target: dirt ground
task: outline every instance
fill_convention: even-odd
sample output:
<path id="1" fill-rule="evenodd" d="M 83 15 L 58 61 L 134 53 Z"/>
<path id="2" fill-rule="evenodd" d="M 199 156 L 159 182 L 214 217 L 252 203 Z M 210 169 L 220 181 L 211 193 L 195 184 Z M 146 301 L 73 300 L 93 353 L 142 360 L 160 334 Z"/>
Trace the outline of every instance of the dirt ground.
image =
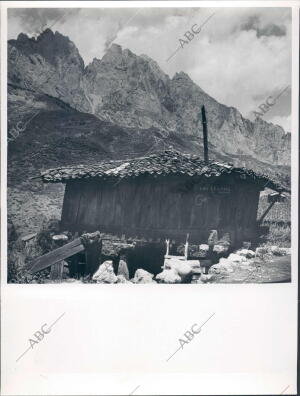
<path id="1" fill-rule="evenodd" d="M 272 259 L 263 260 L 253 259 L 250 264 L 246 267 L 236 267 L 233 273 L 219 274 L 214 274 L 209 283 L 282 283 L 291 282 L 291 255 L 286 255 L 288 256 L 272 257 Z"/>

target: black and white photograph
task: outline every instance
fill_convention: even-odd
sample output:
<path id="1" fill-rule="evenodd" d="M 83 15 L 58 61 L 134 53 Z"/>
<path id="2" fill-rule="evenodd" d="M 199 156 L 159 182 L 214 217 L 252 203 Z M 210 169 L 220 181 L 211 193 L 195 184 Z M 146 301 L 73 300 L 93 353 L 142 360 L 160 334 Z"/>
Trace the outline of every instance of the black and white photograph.
<path id="1" fill-rule="evenodd" d="M 291 281 L 291 176 L 291 8 L 243 8 L 223 9 L 170 7 L 149 9 L 21 8 L 8 10 L 7 99 L 8 121 L 8 256 L 7 281 L 14 283 L 55 283 L 75 282 L 116 284 L 121 283 L 198 284 L 200 288 L 207 283 L 270 283 Z"/>
<path id="2" fill-rule="evenodd" d="M 166 395 L 297 395 L 298 220 L 299 90 L 299 0 L 177 1 L 122 1 L 0 1 L 1 104 L 1 396 Z"/>

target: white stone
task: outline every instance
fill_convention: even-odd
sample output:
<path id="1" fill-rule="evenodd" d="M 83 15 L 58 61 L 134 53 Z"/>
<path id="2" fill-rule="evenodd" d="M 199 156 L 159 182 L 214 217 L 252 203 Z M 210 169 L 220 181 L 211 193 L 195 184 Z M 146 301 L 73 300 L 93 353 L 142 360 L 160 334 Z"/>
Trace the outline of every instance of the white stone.
<path id="1" fill-rule="evenodd" d="M 156 280 L 162 283 L 168 283 L 170 284 L 181 283 L 181 278 L 178 274 L 176 270 L 172 269 L 165 269 L 164 271 L 160 273 L 156 276 Z"/>
<path id="2" fill-rule="evenodd" d="M 182 277 L 184 277 L 188 275 L 192 272 L 192 269 L 190 265 L 186 262 L 182 262 L 176 265 L 176 267 L 177 273 Z"/>
<path id="3" fill-rule="evenodd" d="M 187 263 L 192 269 L 196 269 L 199 268 L 200 270 L 200 261 L 198 260 L 188 260 Z"/>
<path id="4" fill-rule="evenodd" d="M 199 247 L 199 253 L 200 257 L 204 258 L 208 256 L 209 252 L 209 245 L 207 244 L 201 244 Z"/>
<path id="5" fill-rule="evenodd" d="M 234 271 L 233 267 L 237 264 L 225 258 L 221 258 L 218 264 L 215 264 L 211 266 L 209 272 L 217 273 L 228 272 L 232 272 Z"/>
<path id="6" fill-rule="evenodd" d="M 129 273 L 127 264 L 124 260 L 120 260 L 119 263 L 117 274 L 118 275 L 123 275 L 127 281 L 128 279 L 129 281 Z"/>
<path id="7" fill-rule="evenodd" d="M 254 258 L 255 256 L 255 252 L 253 250 L 247 249 L 239 249 L 241 250 L 236 251 L 236 255 L 237 254 L 244 257 L 249 258 Z"/>
<path id="8" fill-rule="evenodd" d="M 176 271 L 181 277 L 185 277 L 191 273 L 193 268 L 197 265 L 197 269 L 200 265 L 199 263 L 198 265 L 198 260 L 189 260 L 191 261 L 185 260 L 180 260 L 174 257 L 173 258 L 165 260 L 165 269 L 172 269 Z"/>
<path id="9" fill-rule="evenodd" d="M 230 273 L 234 271 L 231 265 L 226 264 L 225 266 L 224 263 L 219 263 L 211 266 L 209 270 L 210 273 L 214 273 L 218 274 L 221 273 L 225 273 L 229 272 Z"/>
<path id="10" fill-rule="evenodd" d="M 287 254 L 287 248 L 281 248 L 277 246 L 271 246 L 270 251 L 273 255 L 280 256 L 288 255 Z"/>
<path id="11" fill-rule="evenodd" d="M 52 239 L 56 241 L 64 241 L 68 240 L 68 236 L 64 234 L 58 234 L 60 235 L 56 235 L 52 236 Z"/>
<path id="12" fill-rule="evenodd" d="M 240 263 L 247 260 L 246 259 L 246 258 L 237 254 L 233 253 L 231 253 L 228 258 L 228 260 L 232 262 L 233 263 Z"/>
<path id="13" fill-rule="evenodd" d="M 213 250 L 213 252 L 220 254 L 223 254 L 227 252 L 229 248 L 229 246 L 219 245 L 214 245 Z"/>
<path id="14" fill-rule="evenodd" d="M 116 283 L 118 279 L 116 275 L 114 274 L 113 265 L 112 261 L 107 261 L 103 262 L 99 267 L 95 274 L 93 275 L 92 279 L 97 281 L 97 283 Z"/>
<path id="15" fill-rule="evenodd" d="M 127 283 L 131 284 L 132 283 L 128 280 L 127 280 L 125 276 L 121 274 L 122 275 L 117 275 L 117 283 L 124 283 L 129 284 Z"/>
<path id="16" fill-rule="evenodd" d="M 199 246 L 199 250 L 202 251 L 206 251 L 206 253 L 209 249 L 209 245 L 207 244 L 202 244 Z"/>
<path id="17" fill-rule="evenodd" d="M 137 269 L 135 273 L 134 277 L 132 280 L 133 283 L 156 283 L 153 279 L 154 275 L 145 270 L 141 269 Z"/>
<path id="18" fill-rule="evenodd" d="M 209 282 L 211 280 L 212 276 L 212 274 L 205 274 L 201 275 L 200 281 L 204 283 Z"/>
<path id="19" fill-rule="evenodd" d="M 255 252 L 255 256 L 260 257 L 268 253 L 269 252 L 269 248 L 267 247 L 257 247 Z"/>

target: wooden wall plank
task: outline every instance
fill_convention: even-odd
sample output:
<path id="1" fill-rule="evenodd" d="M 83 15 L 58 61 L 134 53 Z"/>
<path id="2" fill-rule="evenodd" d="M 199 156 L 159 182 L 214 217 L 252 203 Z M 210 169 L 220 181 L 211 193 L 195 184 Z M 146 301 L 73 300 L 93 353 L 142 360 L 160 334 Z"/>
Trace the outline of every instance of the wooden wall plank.
<path id="1" fill-rule="evenodd" d="M 220 191 L 212 192 L 210 183 L 204 183 L 184 177 L 157 178 L 145 177 L 124 180 L 116 184 L 111 181 L 94 181 L 86 182 L 86 187 L 79 181 L 67 187 L 63 213 L 63 218 L 68 220 L 71 228 L 79 230 L 111 232 L 133 236 L 151 236 L 163 238 L 169 235 L 181 236 L 187 233 L 207 239 L 210 229 L 218 229 L 221 233 L 230 232 L 233 240 L 238 233 L 242 239 L 245 228 L 253 233 L 256 226 L 256 214 L 258 202 L 258 190 L 255 186 L 232 184 L 229 192 L 222 192 L 222 184 L 219 185 Z M 76 210 L 79 212 L 76 220 Z M 205 242 L 201 239 L 198 243 Z M 185 186 L 188 181 L 189 185 Z"/>
<path id="2" fill-rule="evenodd" d="M 67 224 L 76 220 L 76 216 L 78 209 L 79 202 L 80 198 L 80 194 L 79 183 L 74 181 L 71 181 L 66 184 L 64 199 L 63 203 L 61 227 L 63 228 L 65 223 L 66 224 Z"/>
<path id="3" fill-rule="evenodd" d="M 84 190 L 84 194 L 81 199 L 80 204 L 80 214 L 81 218 L 79 218 L 78 222 L 85 224 L 89 224 L 95 226 L 97 225 L 97 220 L 96 215 L 97 207 L 98 193 L 97 195 L 98 190 L 98 186 L 96 182 L 92 181 L 88 183 L 85 183 Z"/>

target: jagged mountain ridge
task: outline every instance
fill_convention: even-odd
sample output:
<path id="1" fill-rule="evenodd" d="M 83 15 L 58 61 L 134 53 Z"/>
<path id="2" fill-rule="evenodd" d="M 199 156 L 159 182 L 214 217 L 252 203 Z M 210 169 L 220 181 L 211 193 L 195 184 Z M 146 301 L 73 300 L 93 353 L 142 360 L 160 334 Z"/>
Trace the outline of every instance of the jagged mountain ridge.
<path id="1" fill-rule="evenodd" d="M 16 40 L 8 40 L 8 82 L 14 86 L 37 95 L 45 94 L 66 103 L 79 112 L 94 115 L 98 119 L 131 131 L 133 138 L 137 131 L 154 131 L 171 142 L 175 134 L 181 137 L 182 143 L 201 139 L 201 123 L 199 123 L 199 111 L 202 104 L 206 106 L 209 129 L 209 142 L 214 153 L 227 156 L 250 158 L 271 165 L 290 166 L 290 134 L 286 134 L 281 127 L 259 120 L 252 122 L 242 117 L 237 109 L 220 104 L 201 89 L 184 72 L 176 73 L 172 79 L 160 69 L 156 62 L 145 55 L 137 56 L 127 49 L 123 50 L 119 45 L 113 44 L 101 60 L 95 58 L 86 68 L 78 50 L 69 38 L 47 29 L 36 39 L 20 34 Z M 9 94 L 9 121 L 17 119 L 17 99 Z M 24 106 L 30 108 L 32 102 L 23 101 Z M 48 109 L 44 102 L 41 108 Z"/>

